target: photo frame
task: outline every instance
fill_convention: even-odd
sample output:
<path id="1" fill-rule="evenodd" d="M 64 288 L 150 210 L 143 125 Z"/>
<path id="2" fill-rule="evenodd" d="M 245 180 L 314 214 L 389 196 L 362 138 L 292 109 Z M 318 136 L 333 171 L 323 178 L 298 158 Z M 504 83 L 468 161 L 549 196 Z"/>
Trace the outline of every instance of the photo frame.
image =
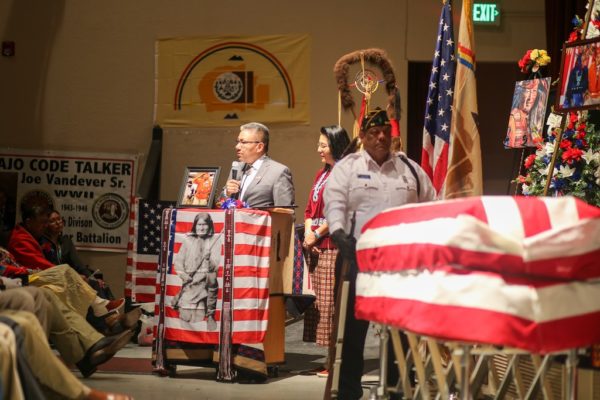
<path id="1" fill-rule="evenodd" d="M 560 74 L 560 81 L 555 102 L 555 112 L 561 112 L 574 111 L 588 109 L 596 109 L 600 108 L 600 36 L 596 38 L 566 43 L 563 46 Z"/>
<path id="2" fill-rule="evenodd" d="M 585 39 L 595 38 L 600 36 L 600 29 L 596 22 L 600 21 L 600 0 L 588 0 L 588 8 L 584 24 Z"/>
<path id="3" fill-rule="evenodd" d="M 187 166 L 185 170 L 177 202 L 178 207 L 212 208 L 213 203 L 220 172 L 220 167 L 191 167 Z"/>
<path id="4" fill-rule="evenodd" d="M 535 147 L 537 143 L 541 143 L 543 132 L 551 78 L 538 78 L 516 82 L 509 118 L 507 133 L 504 143 L 504 148 L 514 148 Z"/>

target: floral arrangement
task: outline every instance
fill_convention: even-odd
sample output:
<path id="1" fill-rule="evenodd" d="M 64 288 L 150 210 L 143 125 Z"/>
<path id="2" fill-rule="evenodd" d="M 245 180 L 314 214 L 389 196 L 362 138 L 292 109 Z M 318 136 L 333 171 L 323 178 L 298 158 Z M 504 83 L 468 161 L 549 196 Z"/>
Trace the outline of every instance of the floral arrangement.
<path id="1" fill-rule="evenodd" d="M 549 174 L 550 164 L 556 148 L 557 153 L 549 189 L 547 194 L 553 196 L 571 195 L 579 198 L 590 204 L 600 207 L 600 131 L 596 131 L 594 124 L 589 123 L 589 118 L 593 111 L 570 112 L 567 123 L 558 146 L 554 145 L 559 136 L 560 126 L 554 126 L 543 142 L 538 143 L 536 152 L 528 156 L 524 162 L 525 174 L 517 177 L 516 182 L 522 185 L 522 195 L 543 196 Z"/>
<path id="2" fill-rule="evenodd" d="M 567 38 L 567 43 L 569 43 L 581 39 L 583 31 L 583 28 L 584 22 L 579 16 L 575 15 L 573 19 L 571 20 L 573 27 L 573 29 L 569 36 L 568 40 Z"/>
<path id="3" fill-rule="evenodd" d="M 217 204 L 218 207 L 219 205 L 221 209 L 238 208 L 247 208 L 250 206 L 245 202 L 240 201 L 242 200 L 230 198 L 226 198 L 220 203 L 222 204 Z"/>
<path id="4" fill-rule="evenodd" d="M 548 55 L 546 50 L 532 49 L 533 50 L 528 50 L 525 54 L 518 62 L 521 72 L 528 74 L 538 72 L 540 68 L 549 64 L 551 59 Z"/>

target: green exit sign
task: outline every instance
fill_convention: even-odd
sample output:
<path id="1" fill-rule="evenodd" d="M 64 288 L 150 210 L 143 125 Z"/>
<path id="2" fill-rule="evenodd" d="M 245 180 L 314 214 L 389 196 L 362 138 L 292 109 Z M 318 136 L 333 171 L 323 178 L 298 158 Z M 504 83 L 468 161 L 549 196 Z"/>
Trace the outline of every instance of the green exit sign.
<path id="1" fill-rule="evenodd" d="M 500 11 L 497 3 L 493 2 L 474 2 L 472 12 L 473 20 L 474 24 L 485 25 L 489 25 L 500 26 Z"/>

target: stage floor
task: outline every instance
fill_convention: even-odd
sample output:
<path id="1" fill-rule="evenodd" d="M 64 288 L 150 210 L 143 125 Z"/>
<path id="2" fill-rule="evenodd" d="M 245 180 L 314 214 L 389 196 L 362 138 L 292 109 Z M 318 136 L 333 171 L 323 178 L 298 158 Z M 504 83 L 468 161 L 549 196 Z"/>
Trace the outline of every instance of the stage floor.
<path id="1" fill-rule="evenodd" d="M 286 363 L 280 366 L 278 378 L 269 378 L 266 384 L 230 384 L 215 382 L 215 369 L 181 366 L 177 366 L 177 375 L 173 378 L 162 378 L 150 373 L 151 348 L 130 344 L 120 351 L 115 358 L 99 368 L 99 371 L 84 381 L 88 386 L 102 390 L 127 393 L 139 400 L 190 399 L 188 398 L 230 400 L 255 399 L 268 400 L 272 399 L 301 400 L 322 399 L 326 379 L 311 375 L 303 375 L 303 371 L 315 369 L 324 363 L 326 350 L 311 343 L 302 342 L 303 321 L 298 321 L 286 327 Z M 363 379 L 365 382 L 377 380 L 379 348 L 378 341 L 373 329 L 370 329 L 365 350 L 365 366 L 366 374 Z M 364 400 L 368 398 L 368 390 L 365 390 Z"/>

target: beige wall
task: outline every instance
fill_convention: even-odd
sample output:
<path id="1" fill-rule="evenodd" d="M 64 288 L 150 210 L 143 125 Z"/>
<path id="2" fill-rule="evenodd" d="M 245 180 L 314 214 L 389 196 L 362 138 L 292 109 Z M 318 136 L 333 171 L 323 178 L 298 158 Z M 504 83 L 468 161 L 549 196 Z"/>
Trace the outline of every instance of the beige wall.
<path id="1" fill-rule="evenodd" d="M 378 47 L 387 50 L 395 67 L 402 94 L 406 98 L 407 64 L 409 60 L 431 60 L 441 4 L 438 0 L 382 0 L 374 4 L 353 0 L 339 1 L 225 0 L 220 2 L 197 0 L 160 1 L 156 0 L 0 0 L 0 24 L 1 40 L 16 40 L 16 56 L 12 58 L 0 57 L 0 147 L 130 153 L 139 153 L 143 157 L 149 146 L 151 138 L 154 85 L 154 42 L 157 38 L 210 35 L 248 35 L 306 33 L 311 35 L 310 125 L 273 127 L 271 156 L 287 164 L 293 172 L 300 214 L 305 204 L 312 179 L 319 165 L 316 149 L 317 133 L 320 126 L 337 122 L 337 96 L 332 71 L 335 61 L 344 54 L 361 48 Z M 170 129 L 165 131 L 161 194 L 164 199 L 174 199 L 178 191 L 183 167 L 187 165 L 220 165 L 226 175 L 232 160 L 236 129 Z M 503 0 L 501 4 L 503 19 L 500 29 L 476 29 L 476 50 L 479 61 L 515 61 L 529 48 L 545 46 L 543 0 Z M 86 252 L 84 256 L 92 266 L 103 268 L 116 292 L 122 292 L 125 261 L 125 254 Z M 460 13 L 458 7 L 454 11 L 456 30 Z M 351 121 L 346 115 L 342 124 L 349 129 Z"/>

